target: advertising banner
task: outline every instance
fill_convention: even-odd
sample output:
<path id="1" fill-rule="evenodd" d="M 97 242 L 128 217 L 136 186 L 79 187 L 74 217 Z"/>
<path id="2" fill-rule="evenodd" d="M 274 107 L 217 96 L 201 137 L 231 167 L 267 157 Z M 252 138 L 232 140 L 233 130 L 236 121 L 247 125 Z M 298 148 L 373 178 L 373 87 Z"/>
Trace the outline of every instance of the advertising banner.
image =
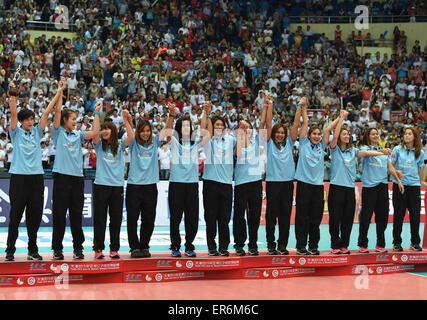
<path id="1" fill-rule="evenodd" d="M 169 181 L 161 181 L 157 184 L 158 192 L 158 196 L 155 225 L 158 226 L 169 226 L 169 221 L 170 215 L 168 201 L 168 191 Z M 8 227 L 9 221 L 10 202 L 9 197 L 9 179 L 0 179 L 0 227 Z M 52 226 L 52 204 L 53 180 L 45 179 L 44 204 L 41 227 L 48 227 Z M 85 180 L 84 195 L 83 220 L 83 226 L 93 226 L 92 180 Z M 356 198 L 356 204 L 354 222 L 358 224 L 358 216 L 361 209 L 362 199 L 361 200 L 362 188 L 361 182 L 356 182 L 355 194 Z M 325 182 L 324 187 L 324 212 L 322 224 L 328 224 L 329 220 L 329 215 L 328 206 L 329 182 Z M 199 181 L 199 225 L 205 225 L 204 215 L 203 198 L 202 192 L 203 188 L 203 182 Z M 265 215 L 267 202 L 266 195 L 266 185 L 263 181 L 263 193 L 261 219 L 261 225 L 265 225 Z M 392 184 L 390 181 L 389 186 L 389 222 L 393 222 L 393 214 L 394 210 L 392 202 Z M 421 222 L 425 222 L 425 189 L 421 188 Z M 296 186 L 295 184 L 294 193 L 294 199 L 291 218 L 291 224 L 294 224 L 295 218 L 295 208 Z M 125 201 L 123 203 L 123 217 L 122 226 L 126 226 L 127 216 Z M 20 226 L 25 226 L 25 211 Z M 404 222 L 409 222 L 409 216 L 407 213 Z M 231 214 L 231 220 L 233 219 L 234 201 Z M 374 215 L 371 223 L 375 223 Z M 67 226 L 70 224 L 67 218 Z M 125 193 L 126 191 L 126 183 L 125 185 Z"/>
<path id="2" fill-rule="evenodd" d="M 9 223 L 10 202 L 9 195 L 9 189 L 10 179 L 0 179 L 0 227 L 8 227 Z M 44 198 L 43 215 L 40 227 L 51 227 L 53 219 L 52 214 L 52 204 L 53 184 L 53 180 L 49 179 L 45 179 L 44 182 L 45 187 L 44 192 Z M 83 217 L 82 222 L 83 226 L 93 226 L 92 187 L 92 180 L 85 180 L 84 185 L 84 198 Z M 26 214 L 25 210 L 19 227 L 25 227 Z M 69 226 L 69 219 L 67 219 L 67 226 Z"/>

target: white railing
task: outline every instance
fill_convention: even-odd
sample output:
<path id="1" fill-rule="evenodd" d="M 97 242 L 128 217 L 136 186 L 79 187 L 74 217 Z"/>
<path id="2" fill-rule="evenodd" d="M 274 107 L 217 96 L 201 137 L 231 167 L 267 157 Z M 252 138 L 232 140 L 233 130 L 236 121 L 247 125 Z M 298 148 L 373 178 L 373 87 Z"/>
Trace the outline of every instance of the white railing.
<path id="1" fill-rule="evenodd" d="M 329 24 L 352 24 L 357 20 L 357 15 L 347 16 L 289 16 L 290 23 L 294 24 L 299 23 L 309 23 L 314 24 L 318 23 Z M 414 17 L 401 15 L 395 16 L 374 16 L 370 15 L 369 18 L 369 23 L 394 23 L 417 22 L 427 22 L 427 16 L 423 15 Z"/>
<path id="2" fill-rule="evenodd" d="M 32 30 L 56 31 L 67 32 L 75 32 L 78 30 L 77 29 L 76 25 L 68 22 L 63 22 L 57 23 L 53 22 L 39 21 L 27 20 L 26 23 L 26 28 Z"/>

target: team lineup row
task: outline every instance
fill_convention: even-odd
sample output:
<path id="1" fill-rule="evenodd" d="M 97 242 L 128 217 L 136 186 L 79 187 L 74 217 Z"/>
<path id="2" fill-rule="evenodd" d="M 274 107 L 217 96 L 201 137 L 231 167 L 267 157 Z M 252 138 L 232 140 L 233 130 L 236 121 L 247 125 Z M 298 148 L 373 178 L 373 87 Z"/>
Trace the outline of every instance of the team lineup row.
<path id="1" fill-rule="evenodd" d="M 266 224 L 268 254 L 289 254 L 287 250 L 295 180 L 296 184 L 296 206 L 295 229 L 297 255 L 319 254 L 320 226 L 324 207 L 323 178 L 325 149 L 330 146 L 332 174 L 328 202 L 332 254 L 347 254 L 355 209 L 355 196 L 356 158 L 362 159 L 362 208 L 359 218 L 359 252 L 369 253 L 367 232 L 374 211 L 377 231 L 376 251 L 386 252 L 384 233 L 387 226 L 389 209 L 388 192 L 388 173 L 392 175 L 394 216 L 393 225 L 393 250 L 402 251 L 402 224 L 407 209 L 409 210 L 411 229 L 411 250 L 420 251 L 420 186 L 426 180 L 422 173 L 424 154 L 419 133 L 414 127 L 405 129 L 403 143 L 392 150 L 379 148 L 377 129 L 368 129 L 364 134 L 363 145 L 360 149 L 353 147 L 349 128 L 342 125 L 348 114 L 346 110 L 324 130 L 316 126 L 308 127 L 308 98 L 302 98 L 296 111 L 294 122 L 289 131 L 282 123 L 272 125 L 272 101 L 266 96 L 260 127 L 257 140 L 250 122 L 241 121 L 235 138 L 226 133 L 226 122 L 220 117 L 211 117 L 211 103 L 205 102 L 199 138 L 193 139 L 191 120 L 180 118 L 176 120 L 177 108 L 170 104 L 166 126 L 158 136 L 153 135 L 151 123 L 143 120 L 138 122 L 134 131 L 131 117 L 127 111 L 122 111 L 127 134 L 120 140 L 114 123 L 100 121 L 102 102 L 95 104 L 95 115 L 92 131 L 76 131 L 76 115 L 72 110 L 62 109 L 62 95 L 66 85 L 65 77 L 60 79 L 58 91 L 46 109 L 37 126 L 34 126 L 34 113 L 26 108 L 18 111 L 13 90 L 9 90 L 11 114 L 10 134 L 14 149 L 9 191 L 11 208 L 5 260 L 13 261 L 19 225 L 25 208 L 28 237 L 28 259 L 41 260 L 37 245 L 37 234 L 42 217 L 44 189 L 40 142 L 49 114 L 54 110 L 52 137 L 57 151 L 54 165 L 52 250 L 54 259 L 63 259 L 63 243 L 68 209 L 73 242 L 74 259 L 83 259 L 84 234 L 82 229 L 83 191 L 84 182 L 81 145 L 84 140 L 92 140 L 97 154 L 97 167 L 93 190 L 94 226 L 94 248 L 96 258 L 104 258 L 107 214 L 110 218 L 110 257 L 119 258 L 123 200 L 126 204 L 128 241 L 132 257 L 150 257 L 149 242 L 154 229 L 158 193 L 156 184 L 159 180 L 158 155 L 157 150 L 161 141 L 167 140 L 171 147 L 172 163 L 168 194 L 170 214 L 170 235 L 172 256 L 180 257 L 181 240 L 179 226 L 184 215 L 185 235 L 185 255 L 193 257 L 197 255 L 193 244 L 198 228 L 199 209 L 198 188 L 198 149 L 201 145 L 209 150 L 210 161 L 206 162 L 203 174 L 203 206 L 209 256 L 229 256 L 230 235 L 229 226 L 233 201 L 233 170 L 234 174 L 234 204 L 233 231 L 235 254 L 245 255 L 244 245 L 248 239 L 248 254 L 259 255 L 257 244 L 262 202 L 262 172 L 260 164 L 260 140 L 267 145 L 266 190 L 267 201 Z M 131 156 L 126 195 L 124 200 L 123 185 L 124 149 L 129 146 Z M 291 150 L 299 137 L 299 156 L 296 168 Z M 279 238 L 275 239 L 276 220 L 279 228 Z M 231 160 L 233 155 L 237 157 L 235 169 Z M 139 234 L 137 228 L 139 218 L 141 222 Z M 218 232 L 218 246 L 215 240 Z"/>

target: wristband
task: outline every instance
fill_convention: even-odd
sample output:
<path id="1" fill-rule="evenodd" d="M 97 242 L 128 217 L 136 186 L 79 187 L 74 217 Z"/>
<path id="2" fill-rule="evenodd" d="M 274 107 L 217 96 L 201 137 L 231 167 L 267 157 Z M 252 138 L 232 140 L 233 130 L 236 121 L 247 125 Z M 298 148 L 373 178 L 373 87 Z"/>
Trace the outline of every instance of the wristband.
<path id="1" fill-rule="evenodd" d="M 102 112 L 100 111 L 96 111 L 94 112 L 96 116 L 97 113 L 100 117 L 102 114 Z"/>
<path id="2" fill-rule="evenodd" d="M 297 107 L 299 107 L 303 108 L 303 105 L 299 103 L 298 102 Z"/>

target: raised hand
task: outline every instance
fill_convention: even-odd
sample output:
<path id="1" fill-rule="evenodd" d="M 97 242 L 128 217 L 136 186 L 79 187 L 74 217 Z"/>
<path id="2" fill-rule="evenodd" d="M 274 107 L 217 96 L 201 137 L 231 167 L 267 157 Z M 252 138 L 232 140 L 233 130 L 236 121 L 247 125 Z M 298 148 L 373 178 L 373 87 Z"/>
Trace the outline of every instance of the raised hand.
<path id="1" fill-rule="evenodd" d="M 244 130 L 246 131 L 249 127 L 249 125 L 246 121 L 242 120 L 239 122 L 239 128 Z"/>
<path id="2" fill-rule="evenodd" d="M 10 96 L 16 96 L 17 94 L 17 87 L 14 82 L 15 81 L 10 81 L 9 84 L 8 88 L 8 92 Z"/>
<path id="3" fill-rule="evenodd" d="M 64 90 L 66 89 L 66 79 L 65 77 L 61 77 L 60 81 L 59 82 L 59 88 L 57 89 Z"/>
<path id="4" fill-rule="evenodd" d="M 303 107 L 307 108 L 308 106 L 308 101 L 307 97 L 302 97 L 299 102 L 299 105 L 300 103 Z"/>
<path id="5" fill-rule="evenodd" d="M 174 103 L 170 103 L 169 106 L 169 111 L 170 115 L 174 117 L 176 116 L 178 112 L 175 104 Z"/>
<path id="6" fill-rule="evenodd" d="M 267 92 L 265 95 L 264 102 L 264 106 L 268 109 L 272 106 L 272 102 L 269 94 Z"/>
<path id="7" fill-rule="evenodd" d="M 345 120 L 346 120 L 348 115 L 348 111 L 344 110 L 341 110 L 340 112 L 340 116 Z"/>
<path id="8" fill-rule="evenodd" d="M 132 123 L 132 117 L 129 112 L 128 110 L 123 110 L 122 113 L 123 120 L 127 121 L 128 123 Z"/>
<path id="9" fill-rule="evenodd" d="M 211 113 L 212 110 L 211 103 L 210 101 L 206 101 L 203 105 L 203 109 L 204 109 L 206 115 L 212 114 Z"/>
<path id="10" fill-rule="evenodd" d="M 97 112 L 101 111 L 103 104 L 104 103 L 100 100 L 95 104 L 94 108 L 96 112 Z"/>

